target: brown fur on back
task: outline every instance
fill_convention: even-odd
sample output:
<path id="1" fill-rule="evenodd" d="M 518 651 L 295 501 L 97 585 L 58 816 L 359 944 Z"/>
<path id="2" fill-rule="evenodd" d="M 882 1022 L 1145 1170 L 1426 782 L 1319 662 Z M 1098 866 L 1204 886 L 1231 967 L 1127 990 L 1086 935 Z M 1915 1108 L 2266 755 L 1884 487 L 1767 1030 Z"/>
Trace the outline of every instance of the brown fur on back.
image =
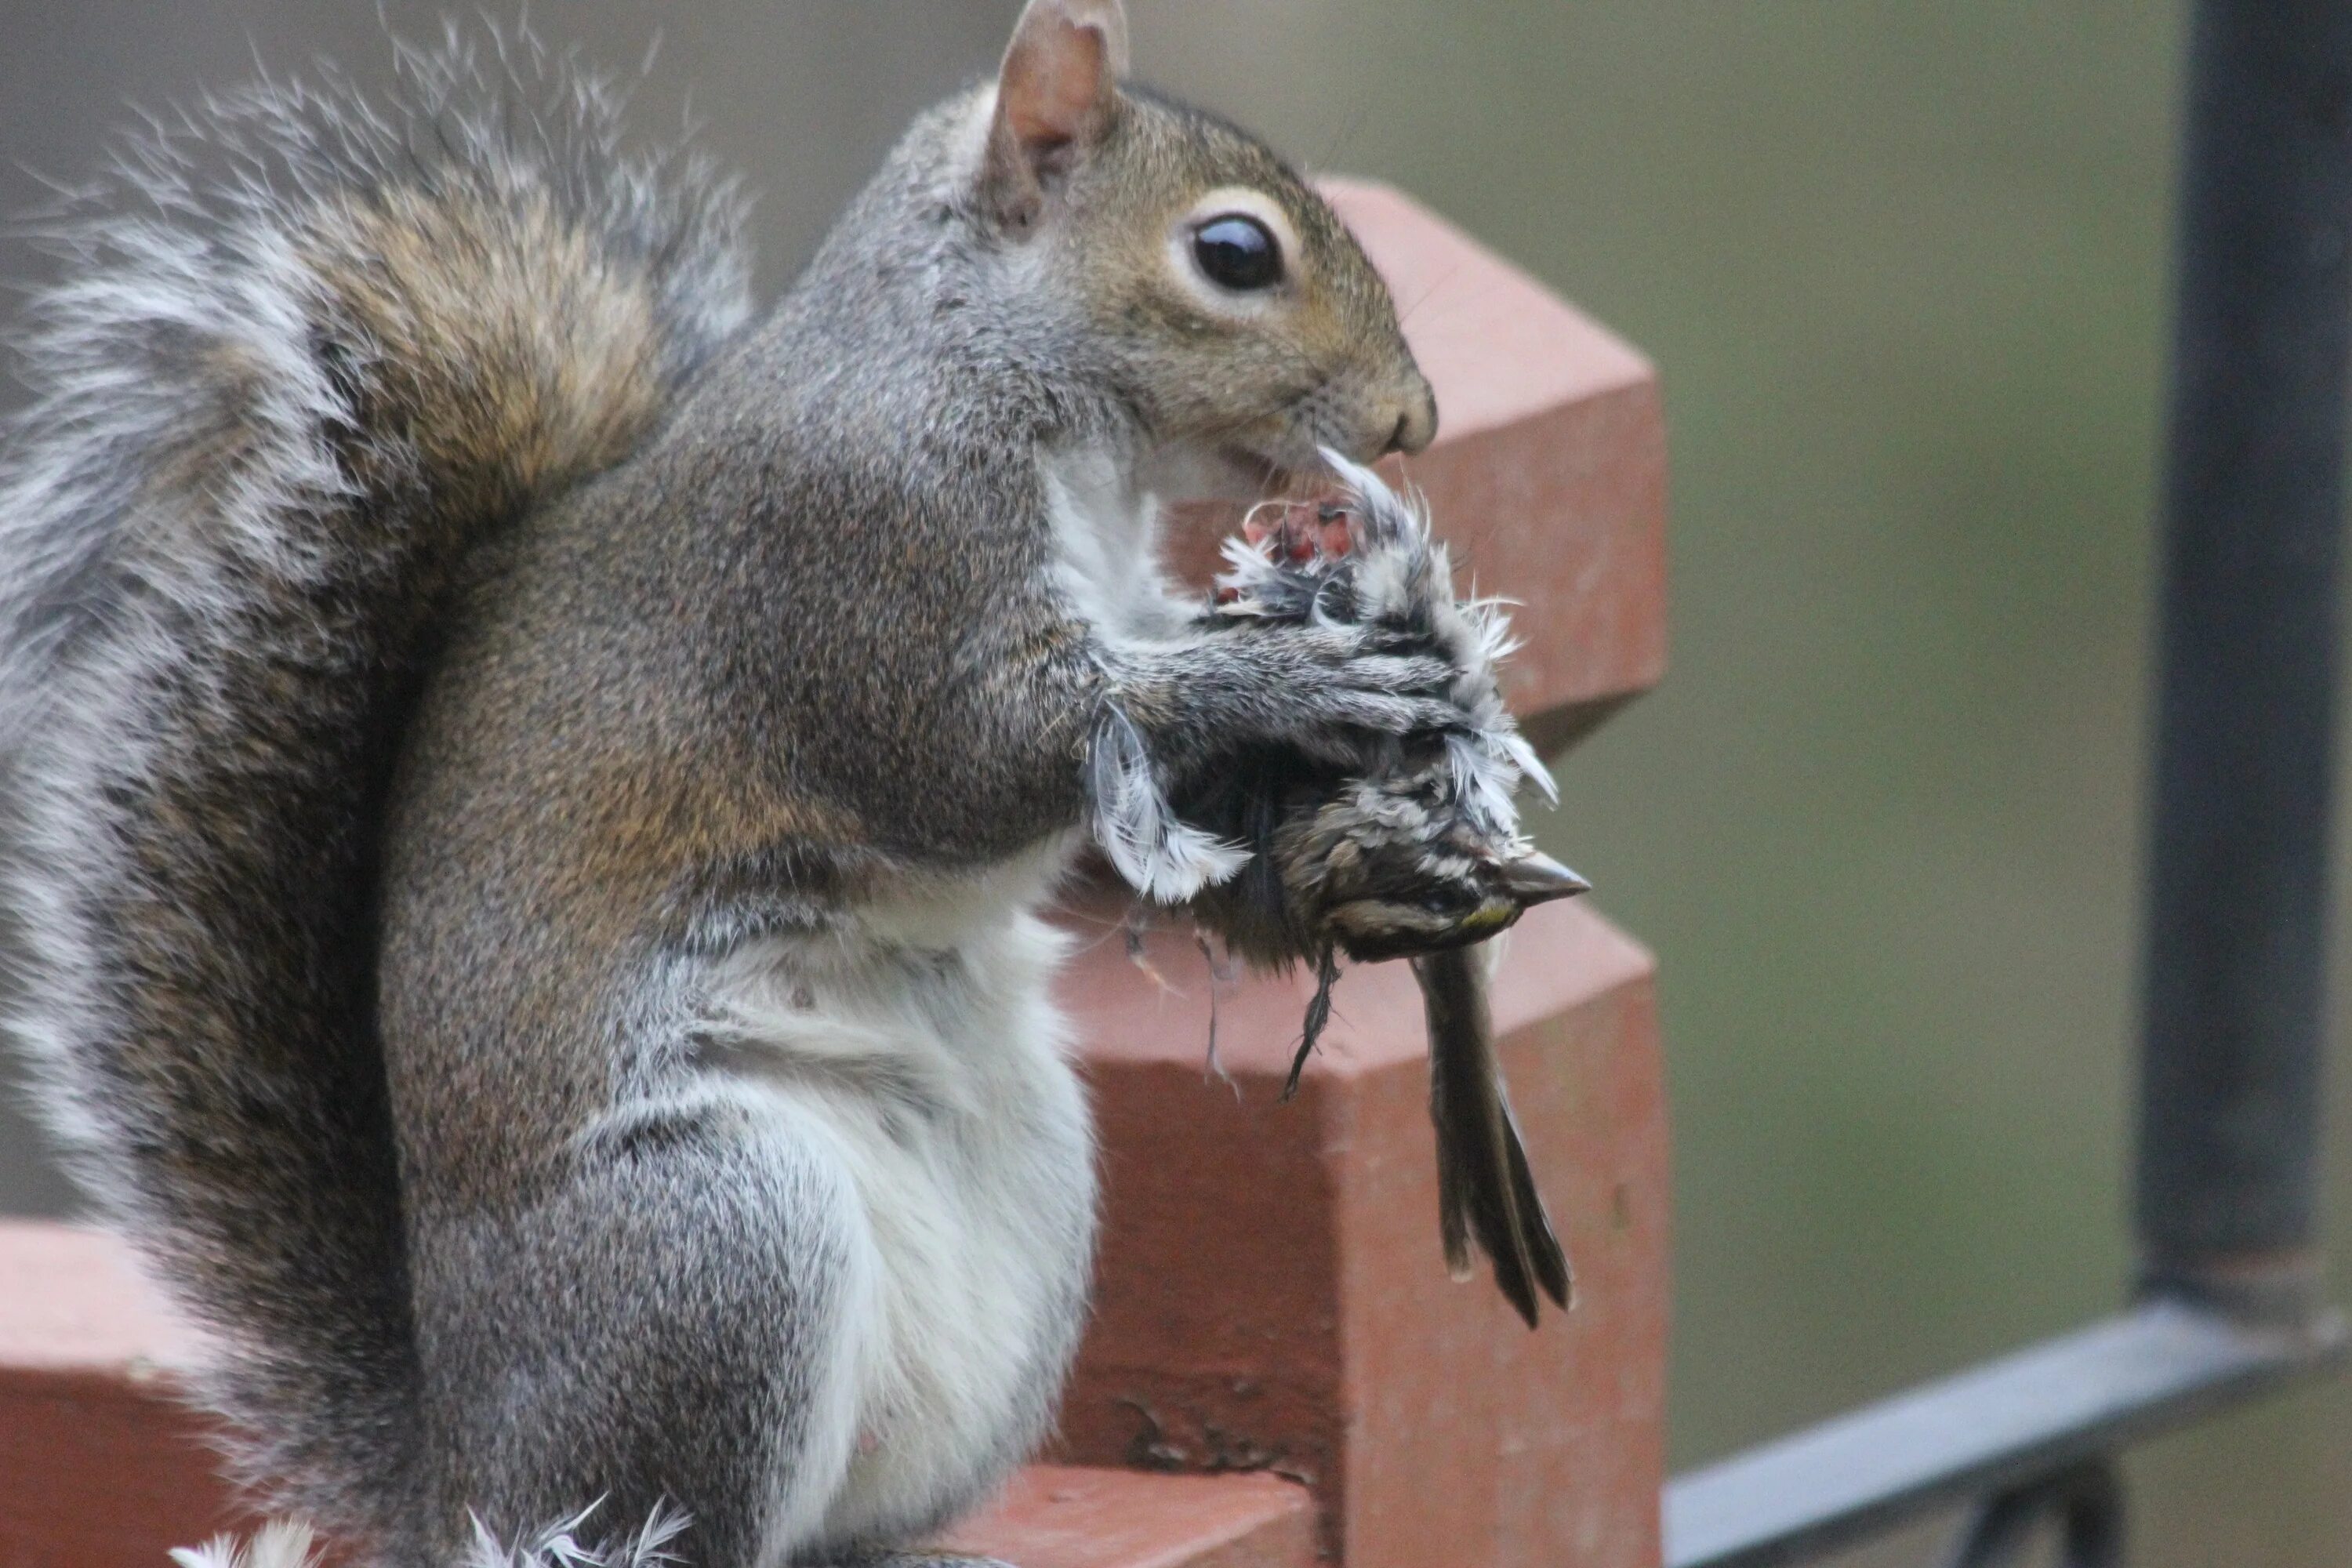
<path id="1" fill-rule="evenodd" d="M 207 108 L 180 138 L 141 145 L 59 231 L 70 275 L 32 304 L 26 372 L 37 395 L 0 468 L 0 754 L 7 771 L 5 869 L 28 938 L 14 1031 L 37 1067 L 47 1114 L 92 1194 L 223 1348 L 205 1397 L 240 1424 L 242 1469 L 351 1539 L 384 1541 L 407 1528 L 403 1466 L 418 1438 L 402 1209 L 372 1004 L 379 821 L 402 726 L 447 586 L 466 552 L 519 512 L 629 453 L 658 425 L 680 384 L 746 315 L 736 201 L 725 185 L 622 155 L 604 89 L 517 47 L 487 69 L 459 46 L 408 58 L 395 101 L 364 108 L 348 89 L 262 89 Z M 204 166 L 225 155 L 238 178 L 208 180 Z"/>

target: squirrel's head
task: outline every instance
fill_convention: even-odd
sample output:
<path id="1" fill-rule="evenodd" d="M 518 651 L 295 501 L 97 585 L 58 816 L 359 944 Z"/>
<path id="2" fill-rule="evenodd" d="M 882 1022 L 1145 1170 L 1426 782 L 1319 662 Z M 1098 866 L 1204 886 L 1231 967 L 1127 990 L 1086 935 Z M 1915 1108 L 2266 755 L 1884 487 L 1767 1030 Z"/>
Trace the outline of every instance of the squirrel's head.
<path id="1" fill-rule="evenodd" d="M 1391 295 L 1356 240 L 1320 195 L 1265 143 L 1217 118 L 1125 86 L 1127 26 L 1118 0 L 1030 0 L 1015 28 L 992 94 L 984 95 L 978 216 L 1031 275 L 1078 307 L 1075 323 L 1115 396 L 1138 417 L 1160 458 L 1174 462 L 1195 487 L 1239 493 L 1319 469 L 1321 447 L 1366 463 L 1393 450 L 1420 451 L 1434 436 L 1434 395 L 1403 340 Z"/>

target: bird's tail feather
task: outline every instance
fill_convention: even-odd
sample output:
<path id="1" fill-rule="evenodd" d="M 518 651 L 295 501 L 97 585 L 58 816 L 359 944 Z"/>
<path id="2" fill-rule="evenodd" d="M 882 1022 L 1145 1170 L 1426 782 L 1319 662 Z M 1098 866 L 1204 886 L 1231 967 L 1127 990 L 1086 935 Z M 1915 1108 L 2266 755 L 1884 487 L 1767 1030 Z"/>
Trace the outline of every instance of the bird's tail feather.
<path id="1" fill-rule="evenodd" d="M 1431 1043 L 1431 1110 L 1437 1135 L 1441 1236 L 1449 1268 L 1457 1279 L 1469 1276 L 1473 1239 L 1491 1260 L 1497 1287 L 1532 1329 L 1538 1322 L 1538 1289 L 1564 1310 L 1572 1301 L 1572 1272 L 1536 1185 L 1504 1086 L 1483 979 L 1468 949 L 1453 949 L 1412 961 L 1423 990 Z"/>

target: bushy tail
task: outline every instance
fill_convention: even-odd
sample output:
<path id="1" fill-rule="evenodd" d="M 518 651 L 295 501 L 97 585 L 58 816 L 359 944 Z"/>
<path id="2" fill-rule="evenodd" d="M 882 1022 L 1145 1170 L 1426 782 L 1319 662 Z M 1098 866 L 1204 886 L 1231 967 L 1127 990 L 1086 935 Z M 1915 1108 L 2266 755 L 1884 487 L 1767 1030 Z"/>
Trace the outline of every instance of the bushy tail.
<path id="1" fill-rule="evenodd" d="M 212 105 L 134 147 L 56 230 L 68 254 L 64 280 L 33 302 L 25 363 L 36 402 L 0 449 L 0 801 L 5 802 L 7 899 L 23 931 L 13 1030 L 28 1052 L 41 1105 L 89 1188 L 184 1309 L 217 1332 L 220 1352 L 202 1393 L 243 1428 L 235 1455 L 272 1497 L 360 1540 L 399 1535 L 414 1442 L 414 1363 L 396 1165 L 373 1016 L 373 893 L 381 802 L 436 611 L 473 541 L 640 443 L 697 366 L 746 314 L 736 198 L 691 165 L 624 155 L 605 90 L 525 44 L 407 54 L 393 101 L 369 104 L 345 88 L 266 87 Z"/>

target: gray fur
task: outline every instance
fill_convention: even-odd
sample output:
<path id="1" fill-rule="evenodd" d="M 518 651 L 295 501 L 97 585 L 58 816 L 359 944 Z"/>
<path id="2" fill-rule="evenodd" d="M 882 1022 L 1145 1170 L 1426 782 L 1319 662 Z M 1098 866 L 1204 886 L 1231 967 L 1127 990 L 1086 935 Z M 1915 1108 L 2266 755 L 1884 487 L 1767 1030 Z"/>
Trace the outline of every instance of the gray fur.
<path id="1" fill-rule="evenodd" d="M 982 1497 L 1044 1434 L 1084 1315 L 1095 1191 L 1086 1110 L 1045 988 L 1058 944 L 1033 915 L 1088 824 L 1125 823 L 1179 876 L 1214 877 L 1164 803 L 1253 746 L 1353 755 L 1336 726 L 1397 733 L 1450 723 L 1449 668 L 1347 626 L 1187 629 L 1144 562 L 1106 598 L 1073 588 L 1069 527 L 1147 538 L 1159 468 L 1214 458 L 1265 471 L 1427 438 L 1435 416 L 1377 276 L 1325 205 L 1264 147 L 1219 122 L 1146 96 L 1107 98 L 1081 145 L 1006 153 L 983 89 L 922 117 L 764 325 L 746 333 L 728 188 L 622 156 L 606 100 L 527 49 L 488 70 L 459 51 L 411 58 L 405 96 L 385 107 L 280 86 L 215 106 L 132 161 L 124 206 L 72 231 L 81 274 L 39 306 L 32 365 L 43 390 L 0 488 L 0 549 L 27 564 L 0 590 L 0 737 L 25 801 L 7 867 L 38 942 L 17 1030 L 44 1068 L 51 1120 L 152 1268 L 226 1346 L 205 1394 L 243 1425 L 245 1471 L 374 1560 L 407 1564 L 692 1561 L 731 1568 L 886 1555 Z M 1167 213 L 1234 184 L 1278 205 L 1302 246 L 1287 315 L 1232 315 L 1164 269 Z M 1055 466 L 1103 476 L 1073 519 L 1056 514 Z M 226 153 L 227 184 L 200 182 L 189 150 Z"/>
<path id="2" fill-rule="evenodd" d="M 530 499 L 525 477 L 423 420 L 389 417 L 404 391 L 405 345 L 351 311 L 328 278 L 337 203 L 362 207 L 394 190 L 504 205 L 539 197 L 593 257 L 649 301 L 644 371 L 675 386 L 745 315 L 735 200 L 724 185 L 623 155 L 604 89 L 526 48 L 493 59 L 459 48 L 407 57 L 395 101 L 268 85 L 209 103 L 174 128 L 132 144 L 52 230 L 68 262 L 65 280 L 34 302 L 22 360 L 37 400 L 7 437 L 0 498 L 0 746 L 11 805 L 5 872 L 27 946 L 13 1032 L 40 1076 L 40 1104 L 79 1177 L 178 1302 L 220 1336 L 205 1398 L 236 1419 L 242 1478 L 354 1539 L 383 1539 L 413 1516 L 415 1364 L 400 1201 L 368 997 L 378 805 L 441 586 L 475 538 Z M 484 351 L 480 374 L 533 369 Z M 538 481 L 558 487 L 572 477 L 558 460 Z"/>

